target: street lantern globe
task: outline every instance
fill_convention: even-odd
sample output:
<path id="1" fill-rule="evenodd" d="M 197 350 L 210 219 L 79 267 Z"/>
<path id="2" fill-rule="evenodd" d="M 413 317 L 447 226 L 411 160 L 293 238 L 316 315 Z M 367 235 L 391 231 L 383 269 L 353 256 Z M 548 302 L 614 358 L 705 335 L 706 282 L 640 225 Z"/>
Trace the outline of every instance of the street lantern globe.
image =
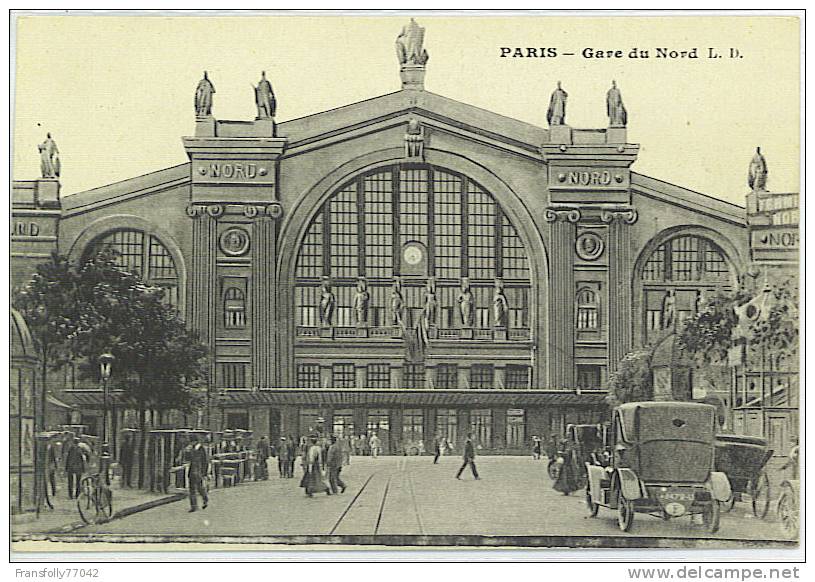
<path id="1" fill-rule="evenodd" d="M 112 364 L 115 359 L 114 355 L 108 352 L 99 356 L 98 360 L 100 365 L 100 370 L 102 379 L 106 381 L 110 378 L 111 374 L 111 368 Z"/>

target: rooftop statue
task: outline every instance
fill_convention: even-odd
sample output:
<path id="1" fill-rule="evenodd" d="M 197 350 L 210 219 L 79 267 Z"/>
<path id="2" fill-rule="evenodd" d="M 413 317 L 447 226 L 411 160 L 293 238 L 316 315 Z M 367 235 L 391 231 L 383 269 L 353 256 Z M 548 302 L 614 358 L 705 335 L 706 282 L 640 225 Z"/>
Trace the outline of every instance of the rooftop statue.
<path id="1" fill-rule="evenodd" d="M 276 101 L 272 87 L 270 83 L 266 78 L 265 71 L 263 71 L 261 79 L 257 87 L 254 88 L 258 112 L 257 119 L 269 119 L 274 117 L 276 113 Z"/>
<path id="2" fill-rule="evenodd" d="M 550 126 L 565 125 L 566 105 L 568 95 L 561 87 L 561 82 L 558 81 L 556 90 L 552 93 L 547 114 L 547 120 Z"/>
<path id="3" fill-rule="evenodd" d="M 50 133 L 48 133 L 45 141 L 38 145 L 38 149 L 40 153 L 41 163 L 41 172 L 43 178 L 58 178 L 60 174 L 60 164 L 58 148 Z"/>
<path id="4" fill-rule="evenodd" d="M 425 65 L 429 57 L 427 52 L 423 47 L 425 28 L 421 27 L 411 18 L 410 23 L 404 27 L 396 40 L 396 50 L 400 65 Z"/>
<path id="5" fill-rule="evenodd" d="M 607 93 L 607 112 L 609 119 L 609 127 L 625 127 L 627 124 L 627 112 L 623 103 L 620 91 L 617 87 L 616 81 L 612 81 L 612 86 Z"/>
<path id="6" fill-rule="evenodd" d="M 767 175 L 767 166 L 766 161 L 762 154 L 761 155 L 760 147 L 756 147 L 756 152 L 749 166 L 748 183 L 749 187 L 755 191 L 766 191 Z"/>
<path id="7" fill-rule="evenodd" d="M 200 81 L 196 89 L 195 98 L 195 106 L 196 116 L 200 118 L 211 116 L 211 112 L 213 101 L 212 95 L 216 92 L 214 87 L 208 78 L 208 73 L 204 71 L 203 79 Z"/>

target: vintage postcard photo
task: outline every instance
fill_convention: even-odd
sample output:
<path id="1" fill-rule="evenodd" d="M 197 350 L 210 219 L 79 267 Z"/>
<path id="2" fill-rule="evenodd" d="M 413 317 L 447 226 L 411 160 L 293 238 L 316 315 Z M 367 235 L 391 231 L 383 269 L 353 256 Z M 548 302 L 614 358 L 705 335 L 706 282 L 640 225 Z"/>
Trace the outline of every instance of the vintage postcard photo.
<path id="1" fill-rule="evenodd" d="M 337 548 L 408 547 L 591 548 L 734 548 L 795 550 L 801 537 L 800 250 L 802 14 L 319 13 L 16 13 L 12 14 L 10 298 L 10 499 L 12 551 L 81 551 L 90 542 L 109 542 L 127 552 L 188 543 Z"/>

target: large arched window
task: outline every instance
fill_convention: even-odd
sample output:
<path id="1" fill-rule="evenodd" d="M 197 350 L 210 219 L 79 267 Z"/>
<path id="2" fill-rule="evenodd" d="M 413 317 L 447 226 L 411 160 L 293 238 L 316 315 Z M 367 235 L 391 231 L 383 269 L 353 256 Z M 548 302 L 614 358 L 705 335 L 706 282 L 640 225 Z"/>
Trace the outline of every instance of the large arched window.
<path id="1" fill-rule="evenodd" d="M 502 281 L 507 307 L 505 319 L 510 339 L 528 339 L 531 282 L 528 256 L 517 231 L 492 195 L 475 182 L 457 173 L 426 165 L 404 165 L 381 169 L 358 176 L 341 187 L 324 203 L 310 224 L 298 253 L 296 272 L 296 305 L 298 334 L 317 335 L 308 329 L 318 327 L 322 283 L 329 281 L 337 304 L 331 315 L 331 325 L 336 328 L 348 328 L 357 325 L 358 285 L 363 277 L 368 295 L 367 325 L 372 328 L 382 328 L 394 325 L 392 291 L 395 279 L 401 280 L 405 325 L 412 328 L 423 315 L 428 281 L 434 279 L 437 306 L 434 316 L 441 337 L 454 338 L 463 326 L 458 299 L 463 279 L 469 281 L 473 297 L 473 321 L 477 339 L 487 339 L 495 322 L 493 308 L 498 278 Z"/>
<path id="2" fill-rule="evenodd" d="M 644 322 L 644 337 L 648 340 L 660 335 L 664 329 L 679 325 L 703 306 L 709 295 L 718 291 L 729 289 L 732 279 L 731 268 L 723 250 L 712 241 L 700 236 L 686 234 L 673 237 L 657 247 L 645 263 L 640 274 L 640 282 L 643 288 Z"/>
<path id="3" fill-rule="evenodd" d="M 139 230 L 129 229 L 110 231 L 96 239 L 91 246 L 91 252 L 97 253 L 105 249 L 110 249 L 114 251 L 116 264 L 123 269 L 140 277 L 147 283 L 164 289 L 166 303 L 178 308 L 179 294 L 179 286 L 178 275 L 174 261 L 170 253 L 157 237 Z"/>

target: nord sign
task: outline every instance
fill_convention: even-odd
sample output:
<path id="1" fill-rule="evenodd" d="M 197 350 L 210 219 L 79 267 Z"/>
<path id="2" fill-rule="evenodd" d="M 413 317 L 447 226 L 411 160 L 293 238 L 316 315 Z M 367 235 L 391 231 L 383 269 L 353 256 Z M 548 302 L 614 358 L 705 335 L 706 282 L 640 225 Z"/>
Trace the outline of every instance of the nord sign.
<path id="1" fill-rule="evenodd" d="M 753 245 L 755 248 L 768 249 L 787 249 L 796 250 L 799 246 L 799 233 L 797 229 L 774 229 L 753 233 Z"/>

